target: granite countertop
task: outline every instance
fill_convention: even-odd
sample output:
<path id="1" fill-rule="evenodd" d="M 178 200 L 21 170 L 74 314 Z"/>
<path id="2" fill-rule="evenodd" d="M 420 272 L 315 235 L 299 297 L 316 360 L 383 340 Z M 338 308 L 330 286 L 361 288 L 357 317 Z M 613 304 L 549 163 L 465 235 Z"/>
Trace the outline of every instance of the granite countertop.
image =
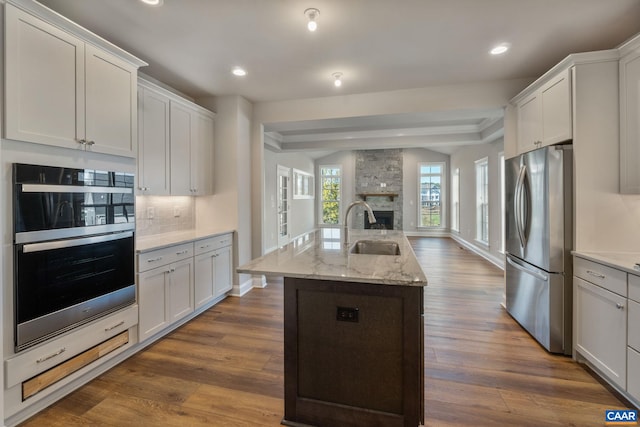
<path id="1" fill-rule="evenodd" d="M 640 253 L 630 252 L 591 252 L 573 251 L 572 254 L 579 257 L 595 262 L 599 263 L 640 276 L 640 267 L 636 267 L 636 263 L 640 263 Z"/>
<path id="2" fill-rule="evenodd" d="M 216 230 L 212 229 L 193 229 L 191 230 L 179 231 L 140 237 L 136 237 L 135 247 L 136 253 L 141 253 L 166 247 L 198 240 L 206 238 L 213 237 L 224 234 L 232 233 L 235 230 L 223 229 Z"/>
<path id="3" fill-rule="evenodd" d="M 389 285 L 414 286 L 426 286 L 427 279 L 417 260 L 408 240 L 402 231 L 380 230 L 349 230 L 349 244 L 345 244 L 342 228 L 322 228 L 309 233 L 295 239 L 290 243 L 248 263 L 237 268 L 238 273 L 304 278 Z M 392 240 L 399 244 L 400 256 L 351 254 L 348 250 L 356 240 Z"/>

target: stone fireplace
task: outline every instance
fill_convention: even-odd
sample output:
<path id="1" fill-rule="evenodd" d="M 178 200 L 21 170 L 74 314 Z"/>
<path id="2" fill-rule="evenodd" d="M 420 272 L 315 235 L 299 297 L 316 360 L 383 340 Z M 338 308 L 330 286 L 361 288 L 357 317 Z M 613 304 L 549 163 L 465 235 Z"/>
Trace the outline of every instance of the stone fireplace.
<path id="1" fill-rule="evenodd" d="M 402 230 L 403 226 L 402 217 L 402 205 L 403 197 L 402 193 L 403 181 L 403 158 L 401 149 L 385 149 L 383 150 L 368 150 L 356 151 L 355 180 L 355 193 L 358 198 L 367 202 L 371 207 L 378 220 L 384 220 L 385 228 L 389 229 Z M 368 219 L 360 210 L 358 215 L 354 215 L 352 227 L 362 229 L 367 227 Z M 377 212 L 390 212 L 391 215 L 382 213 L 378 216 Z"/>

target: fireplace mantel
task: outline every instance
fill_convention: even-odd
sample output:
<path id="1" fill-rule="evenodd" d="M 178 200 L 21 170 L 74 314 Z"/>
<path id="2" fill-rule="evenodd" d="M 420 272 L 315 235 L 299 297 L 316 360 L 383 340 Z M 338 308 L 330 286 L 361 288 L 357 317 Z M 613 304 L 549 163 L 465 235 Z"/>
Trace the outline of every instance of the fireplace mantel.
<path id="1" fill-rule="evenodd" d="M 360 197 L 365 201 L 370 197 L 388 197 L 390 201 L 394 201 L 394 197 L 398 197 L 398 193 L 359 193 L 358 196 Z"/>

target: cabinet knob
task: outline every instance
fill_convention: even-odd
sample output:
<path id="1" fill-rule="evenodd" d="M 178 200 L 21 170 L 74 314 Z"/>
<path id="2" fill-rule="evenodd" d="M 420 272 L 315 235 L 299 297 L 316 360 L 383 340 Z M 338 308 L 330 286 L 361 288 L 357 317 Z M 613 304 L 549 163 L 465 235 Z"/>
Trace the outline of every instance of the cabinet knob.
<path id="1" fill-rule="evenodd" d="M 624 305 L 620 303 L 616 303 L 616 308 L 620 310 L 624 309 Z"/>

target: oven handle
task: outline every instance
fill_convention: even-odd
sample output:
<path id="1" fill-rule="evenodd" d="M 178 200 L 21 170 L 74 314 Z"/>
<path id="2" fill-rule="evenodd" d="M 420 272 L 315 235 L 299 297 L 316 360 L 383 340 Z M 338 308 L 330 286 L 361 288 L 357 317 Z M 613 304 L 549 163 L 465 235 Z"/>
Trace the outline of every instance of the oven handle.
<path id="1" fill-rule="evenodd" d="M 133 188 L 127 187 L 108 187 L 86 186 L 79 186 L 39 184 L 22 184 L 21 189 L 23 193 L 98 193 L 133 194 Z"/>
<path id="2" fill-rule="evenodd" d="M 134 232 L 124 232 L 76 239 L 62 240 L 29 244 L 25 244 L 23 247 L 23 253 L 30 253 L 56 249 L 67 248 L 91 244 L 96 243 L 100 243 L 122 239 L 132 237 Z"/>

